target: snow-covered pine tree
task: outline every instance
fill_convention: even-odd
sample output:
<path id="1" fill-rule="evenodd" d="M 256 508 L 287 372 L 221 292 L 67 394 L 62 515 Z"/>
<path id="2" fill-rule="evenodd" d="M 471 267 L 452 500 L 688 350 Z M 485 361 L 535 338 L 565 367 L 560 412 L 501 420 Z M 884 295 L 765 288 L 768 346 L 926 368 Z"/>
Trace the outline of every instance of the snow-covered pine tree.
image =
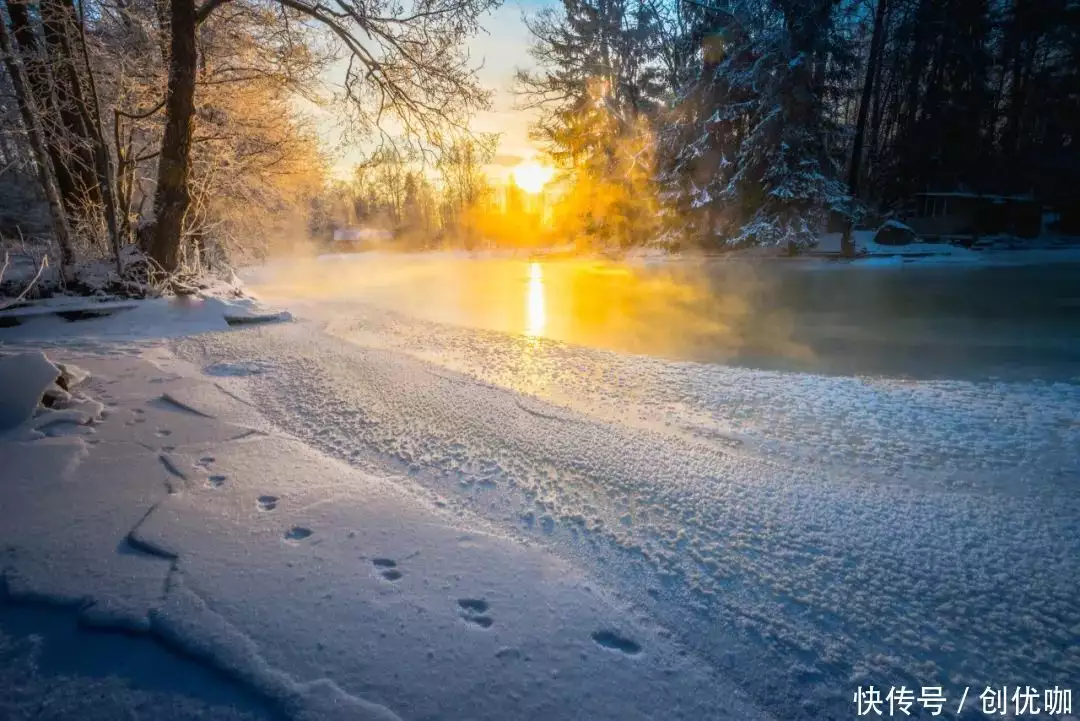
<path id="1" fill-rule="evenodd" d="M 567 172 L 575 187 L 574 199 L 584 231 L 605 244 L 625 245 L 640 241 L 646 222 L 656 213 L 643 201 L 653 195 L 641 186 L 652 183 L 652 125 L 663 92 L 661 67 L 657 59 L 656 15 L 643 0 L 564 0 L 561 10 L 547 9 L 527 21 L 534 38 L 532 53 L 540 70 L 518 73 L 519 90 L 528 105 L 543 110 L 533 132 L 553 162 Z"/>
<path id="2" fill-rule="evenodd" d="M 750 72 L 755 61 L 746 23 L 738 17 L 730 2 L 708 6 L 690 6 L 686 44 L 696 48 L 686 72 L 688 77 L 661 132 L 661 187 L 665 199 L 686 223 L 685 233 L 709 244 L 715 240 L 720 228 L 741 223 L 741 210 L 718 202 L 727 188 L 736 169 L 735 161 L 749 128 L 748 122 L 757 97 Z"/>
<path id="3" fill-rule="evenodd" d="M 756 11 L 757 4 L 739 0 L 709 8 L 701 14 L 702 72 L 682 95 L 674 136 L 689 140 L 676 146 L 666 179 L 673 199 L 696 219 L 696 227 L 729 246 L 778 246 L 793 249 L 813 244 L 826 222 L 829 210 L 846 204 L 845 188 L 841 180 L 839 130 L 828 115 L 825 99 L 830 75 L 849 58 L 832 26 L 836 0 L 774 0 L 765 11 Z"/>

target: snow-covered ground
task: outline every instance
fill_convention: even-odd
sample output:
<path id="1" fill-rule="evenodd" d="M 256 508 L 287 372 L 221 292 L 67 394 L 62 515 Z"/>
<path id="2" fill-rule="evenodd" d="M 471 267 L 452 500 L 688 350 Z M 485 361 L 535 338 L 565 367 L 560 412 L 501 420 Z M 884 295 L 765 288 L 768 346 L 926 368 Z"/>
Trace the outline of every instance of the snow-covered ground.
<path id="1" fill-rule="evenodd" d="M 512 537 L 480 517 L 451 508 L 406 477 L 371 475 L 320 453 L 265 418 L 232 382 L 267 370 L 273 360 L 193 368 L 156 342 L 102 340 L 131 333 L 130 321 L 120 315 L 71 324 L 61 345 L 52 327 L 21 325 L 20 350 L 38 347 L 91 373 L 78 390 L 78 409 L 43 410 L 7 432 L 1 445 L 0 538 L 3 597 L 8 603 L 71 610 L 83 626 L 144 635 L 177 656 L 161 663 L 167 673 L 194 662 L 240 684 L 231 697 L 207 699 L 197 683 L 164 690 L 147 688 L 142 673 L 125 683 L 99 682 L 101 676 L 129 670 L 115 658 L 134 642 L 126 636 L 101 646 L 96 662 L 73 673 L 37 668 L 33 645 L 43 643 L 52 656 L 66 656 L 84 642 L 67 633 L 53 650 L 32 621 L 0 609 L 0 650 L 13 661 L 0 704 L 3 718 L 34 718 L 44 704 L 75 712 L 80 689 L 101 687 L 111 714 L 179 698 L 190 715 L 216 719 L 222 703 L 254 716 L 277 713 L 300 719 L 549 718 L 571 712 L 581 718 L 769 718 L 663 627 L 569 561 Z M 141 336 L 206 328 L 214 302 L 191 310 L 187 325 L 176 317 Z M 25 384 L 40 381 L 48 362 L 32 354 L 17 372 Z"/>
<path id="2" fill-rule="evenodd" d="M 1031 239 L 1021 239 L 998 236 L 984 237 L 974 249 L 946 242 L 919 239 L 905 245 L 888 245 L 875 242 L 875 231 L 854 231 L 852 238 L 859 264 L 865 267 L 904 264 L 956 264 L 964 266 L 1017 266 L 1064 262 L 1080 263 L 1080 245 L 1075 238 L 1053 236 Z M 818 244 L 809 254 L 840 254 L 842 233 L 823 233 Z"/>
<path id="3" fill-rule="evenodd" d="M 132 631 L 138 636 L 105 637 L 117 650 L 81 668 L 35 668 L 22 674 L 23 702 L 0 695 L 0 715 L 29 719 L 48 688 L 74 696 L 110 671 L 129 680 L 106 694 L 121 706 L 179 697 L 209 719 L 227 705 L 240 717 L 456 719 L 843 719 L 855 717 L 852 695 L 858 686 L 943 685 L 952 712 L 966 686 L 974 698 L 988 685 L 1076 686 L 1080 662 L 1080 386 L 1076 382 L 916 380 L 782 373 L 619 353 L 533 337 L 439 323 L 341 297 L 289 302 L 299 321 L 226 330 L 223 310 L 200 304 L 146 327 L 125 314 L 57 326 L 43 318 L 0 332 L 3 352 L 39 348 L 92 374 L 79 389 L 82 417 L 48 410 L 0 441 L 0 561 L 8 600 L 73 609 L 85 625 Z M 31 632 L 62 648 L 82 642 L 0 606 L 0 652 L 32 667 Z M 175 678 L 212 677 L 157 687 L 112 658 L 136 643 Z"/>

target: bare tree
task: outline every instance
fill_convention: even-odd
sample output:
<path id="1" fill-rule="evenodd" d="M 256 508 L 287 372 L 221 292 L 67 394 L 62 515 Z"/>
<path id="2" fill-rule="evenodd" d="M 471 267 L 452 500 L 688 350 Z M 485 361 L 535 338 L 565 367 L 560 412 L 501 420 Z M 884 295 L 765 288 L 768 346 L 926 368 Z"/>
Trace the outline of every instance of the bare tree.
<path id="1" fill-rule="evenodd" d="M 195 90 L 197 66 L 196 30 L 197 16 L 194 0 L 170 0 L 170 26 L 171 34 L 169 69 L 166 105 L 166 122 L 158 164 L 157 185 L 154 204 L 156 224 L 149 254 L 166 271 L 175 271 L 179 266 L 183 223 L 190 203 L 190 196 L 188 183 L 191 164 L 191 151 L 195 120 Z"/>
<path id="2" fill-rule="evenodd" d="M 444 226 L 452 227 L 462 234 L 466 247 L 471 247 L 474 239 L 469 214 L 491 189 L 484 166 L 492 160 L 497 144 L 498 136 L 489 134 L 474 138 L 465 138 L 457 140 L 442 150 L 437 165 L 442 181 L 444 213 Z"/>
<path id="3" fill-rule="evenodd" d="M 867 60 L 851 154 L 848 177 L 848 191 L 852 198 L 857 199 L 859 194 L 859 187 L 865 135 L 875 84 L 879 75 L 878 69 L 885 32 L 885 20 L 887 9 L 887 0 L 876 0 L 875 18 L 873 28 L 869 56 Z M 841 244 L 842 253 L 846 258 L 854 253 L 851 237 L 853 221 L 849 220 L 844 229 Z"/>
<path id="4" fill-rule="evenodd" d="M 887 0 L 876 0 L 875 17 L 870 50 L 866 65 L 865 77 L 862 87 L 858 115 L 852 148 L 852 154 L 849 170 L 848 183 L 849 193 L 857 199 L 865 134 L 875 82 L 878 77 L 878 68 L 885 31 L 885 19 L 887 8 Z"/>
<path id="5" fill-rule="evenodd" d="M 444 193 L 448 196 L 449 202 L 459 207 L 466 207 L 477 202 L 488 187 L 488 179 L 483 167 L 491 161 L 497 146 L 498 136 L 493 134 L 485 134 L 478 137 L 459 139 L 443 150 L 437 162 L 437 166 L 443 181 Z"/>
<path id="6" fill-rule="evenodd" d="M 0 13 L 0 53 L 3 53 L 5 65 L 14 87 L 20 111 L 35 157 L 40 182 L 48 202 L 60 251 L 62 277 L 66 281 L 73 280 L 73 257 L 70 225 L 56 181 L 55 169 L 47 149 L 39 111 L 35 103 L 21 59 L 15 52 L 7 26 L 7 20 Z"/>
<path id="7" fill-rule="evenodd" d="M 73 98 L 75 91 L 70 85 L 70 54 L 60 42 L 63 35 L 62 14 L 57 12 L 58 0 L 50 0 L 41 6 L 41 23 L 35 23 L 29 11 L 30 3 L 24 0 L 7 3 L 13 39 L 22 57 L 28 86 L 42 112 L 42 126 L 47 150 L 53 163 L 59 191 L 70 216 L 83 212 L 85 205 L 100 202 L 88 132 Z"/>
<path id="8" fill-rule="evenodd" d="M 479 86 L 462 43 L 478 28 L 478 16 L 497 5 L 499 0 L 416 0 L 409 6 L 377 0 L 336 0 L 327 6 L 316 0 L 260 0 L 286 23 L 291 13 L 315 21 L 335 37 L 350 59 L 343 88 L 358 130 L 387 134 L 391 124 L 417 142 L 440 143 L 448 128 L 462 130 L 469 114 L 487 104 L 489 94 Z M 193 0 L 170 0 L 170 53 L 165 132 L 162 141 L 155 201 L 156 225 L 150 248 L 152 257 L 167 271 L 178 268 L 184 220 L 191 201 L 188 189 L 195 121 L 195 94 L 198 57 L 196 34 L 198 25 L 231 0 L 207 0 L 197 9 Z"/>

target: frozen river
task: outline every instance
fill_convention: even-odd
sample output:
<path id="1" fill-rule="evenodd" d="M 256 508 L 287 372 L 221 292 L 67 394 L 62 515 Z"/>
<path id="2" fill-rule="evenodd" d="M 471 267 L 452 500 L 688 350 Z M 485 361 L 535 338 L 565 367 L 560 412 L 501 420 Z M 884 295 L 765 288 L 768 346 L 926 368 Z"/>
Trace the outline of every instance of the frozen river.
<path id="1" fill-rule="evenodd" d="M 941 686 L 954 708 L 966 688 L 975 697 L 988 686 L 1068 686 L 1080 673 L 1080 398 L 1075 267 L 1000 269 L 791 267 L 713 264 L 706 273 L 677 264 L 641 266 L 563 261 L 457 260 L 373 256 L 298 263 L 255 275 L 255 290 L 296 310 L 300 323 L 182 341 L 178 352 L 226 380 L 238 375 L 273 422 L 338 458 L 423 489 L 461 518 L 478 517 L 516 538 L 542 545 L 591 573 L 685 643 L 779 718 L 853 718 L 852 694 L 859 686 Z"/>
<path id="2" fill-rule="evenodd" d="M 426 320 L 663 358 L 835 374 L 861 374 L 924 378 L 1070 379 L 1080 376 L 1080 262 L 1011 267 L 896 264 L 869 269 L 864 265 L 807 261 L 753 263 L 718 260 L 639 263 L 571 260 L 473 259 L 438 254 L 411 256 L 371 254 L 297 263 L 256 274 L 257 287 L 264 293 L 341 302 L 359 302 Z"/>
<path id="3" fill-rule="evenodd" d="M 862 266 L 799 261 L 756 264 L 470 258 L 366 255 L 278 263 L 249 273 L 254 292 L 293 311 L 296 322 L 229 326 L 246 302 L 207 297 L 149 301 L 110 316 L 71 322 L 43 316 L 3 332 L 4 350 L 37 350 L 90 371 L 80 409 L 37 413 L 18 437 L 0 442 L 0 582 L 4 598 L 73 610 L 82 624 L 150 635 L 159 647 L 115 636 L 84 647 L 83 633 L 58 627 L 43 608 L 0 613 L 0 660 L 33 660 L 30 633 L 44 634 L 55 658 L 80 658 L 79 678 L 119 674 L 143 693 L 181 694 L 195 703 L 246 708 L 252 718 L 463 720 L 851 719 L 858 689 L 945 698 L 942 718 L 979 718 L 986 689 L 1072 690 L 1080 673 L 1080 386 L 1075 266 L 1019 267 Z M 29 689 L 25 698 L 0 696 L 0 717 L 12 703 L 34 719 L 56 680 L 21 662 L 1 665 L 0 682 Z M 143 704 L 118 683 L 98 717 Z M 121 664 L 123 646 L 141 643 L 148 668 Z M 203 676 L 215 670 L 238 682 L 247 702 Z M 173 718 L 219 718 L 218 710 L 180 711 Z M 73 711 L 86 693 L 73 690 L 62 708 Z"/>

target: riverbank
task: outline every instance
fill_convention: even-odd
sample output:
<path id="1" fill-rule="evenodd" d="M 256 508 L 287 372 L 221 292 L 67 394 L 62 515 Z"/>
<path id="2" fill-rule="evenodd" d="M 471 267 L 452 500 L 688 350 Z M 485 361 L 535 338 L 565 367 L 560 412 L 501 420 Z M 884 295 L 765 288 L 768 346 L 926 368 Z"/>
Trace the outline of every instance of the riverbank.
<path id="1" fill-rule="evenodd" d="M 0 653 L 12 661 L 0 707 L 4 719 L 30 719 L 43 706 L 86 710 L 74 698 L 77 689 L 105 688 L 109 699 L 97 712 L 130 713 L 151 703 L 180 704 L 187 718 L 253 718 L 340 719 L 538 719 L 581 714 L 590 719 L 766 719 L 736 689 L 672 638 L 672 634 L 567 561 L 504 535 L 478 516 L 446 511 L 446 502 L 403 477 L 379 477 L 332 459 L 267 421 L 248 398 L 225 383 L 260 372 L 258 364 L 219 364 L 202 370 L 180 361 L 159 343 L 111 343 L 90 332 L 47 350 L 51 358 L 86 370 L 71 409 L 40 409 L 0 439 L 0 510 Z M 132 647 L 181 681 L 156 685 L 122 661 Z M 23 611 L 43 608 L 77 620 L 82 631 L 56 631 L 54 619 Z M 74 668 L 48 661 L 70 656 L 83 660 Z M 96 686 L 94 679 L 118 674 L 121 682 Z M 41 658 L 25 649 L 39 643 Z"/>
<path id="2" fill-rule="evenodd" d="M 362 255 L 265 269 L 251 277 L 253 293 L 295 312 L 296 321 L 235 327 L 213 299 L 177 299 L 76 322 L 44 317 L 0 331 L 3 353 L 38 349 L 91 371 L 74 407 L 49 409 L 0 446 L 0 464 L 16 480 L 0 484 L 0 550 L 8 599 L 124 635 L 231 685 L 195 699 L 269 717 L 322 718 L 342 707 L 415 719 L 559 718 L 581 709 L 590 718 L 779 718 L 803 721 L 850 717 L 858 686 L 941 686 L 950 700 L 1017 677 L 1040 688 L 1068 685 L 1080 666 L 1067 634 L 1079 622 L 1075 479 L 1080 476 L 1080 375 L 1075 371 L 1074 278 L 1066 268 L 805 272 L 779 262 L 702 279 L 697 264 L 666 264 L 659 275 L 628 264 L 568 261 L 435 262 L 429 257 Z M 754 367 L 745 358 L 689 360 L 668 355 L 697 337 L 711 354 L 724 341 L 757 340 L 821 366 L 794 330 L 816 337 L 851 320 L 863 354 L 844 346 L 825 358 L 854 364 L 833 374 Z M 0 624 L 25 661 L 35 633 L 55 638 L 65 656 L 65 635 L 25 616 Z M 993 347 L 1024 351 L 1008 377 L 986 377 L 985 357 Z M 867 331 L 911 350 L 907 358 L 865 345 Z M 873 372 L 887 363 L 899 363 L 897 377 Z M 106 663 L 89 671 L 128 673 Z M 149 695 L 144 676 L 130 681 Z"/>
<path id="3" fill-rule="evenodd" d="M 673 250 L 661 247 L 643 247 L 617 251 L 583 251 L 571 245 L 539 249 L 460 249 L 417 251 L 382 247 L 364 252 L 310 254 L 296 257 L 306 260 L 348 260 L 357 256 L 419 256 L 434 260 L 528 260 L 545 261 L 590 260 L 639 264 L 740 262 L 749 264 L 778 262 L 823 268 L 839 266 L 865 268 L 935 265 L 1006 267 L 1080 263 L 1080 238 L 1054 236 L 1025 240 L 1003 237 L 985 239 L 973 248 L 942 242 L 927 242 L 920 239 L 905 245 L 882 245 L 874 242 L 874 231 L 857 231 L 853 234 L 854 256 L 843 257 L 840 247 L 841 233 L 822 234 L 818 245 L 791 256 L 782 248 L 750 248 L 730 250 Z M 128 254 L 125 276 L 119 277 L 112 265 L 104 261 L 87 262 L 78 268 L 79 281 L 69 286 L 61 284 L 57 268 L 42 262 L 41 253 L 27 252 L 10 256 L 0 279 L 0 321 L 13 310 L 40 306 L 76 304 L 79 297 L 99 302 L 129 301 L 175 295 L 212 296 L 229 299 L 244 299 L 243 284 L 230 267 L 219 272 L 187 277 L 173 284 L 151 282 L 143 266 L 146 261 L 134 252 Z M 288 262 L 289 258 L 267 259 L 269 264 Z"/>

